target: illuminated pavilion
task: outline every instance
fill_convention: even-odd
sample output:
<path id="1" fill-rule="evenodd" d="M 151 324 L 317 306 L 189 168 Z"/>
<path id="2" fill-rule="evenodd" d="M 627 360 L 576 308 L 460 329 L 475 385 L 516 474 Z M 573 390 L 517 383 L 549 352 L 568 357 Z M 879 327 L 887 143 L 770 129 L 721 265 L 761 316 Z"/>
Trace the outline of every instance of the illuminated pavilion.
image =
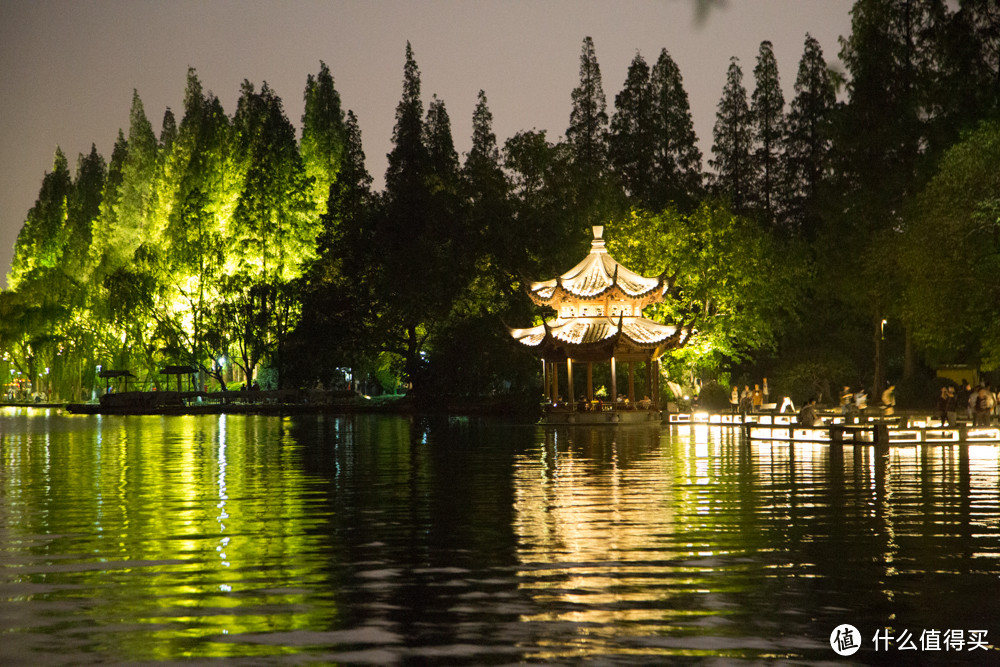
<path id="1" fill-rule="evenodd" d="M 543 383 L 550 407 L 547 419 L 551 421 L 577 421 L 579 411 L 573 383 L 574 365 L 585 364 L 586 379 L 584 412 L 594 413 L 593 364 L 610 363 L 611 384 L 608 404 L 600 406 L 602 415 L 595 415 L 587 421 L 617 421 L 650 419 L 650 410 L 635 410 L 646 405 L 635 398 L 635 363 L 646 363 L 646 395 L 653 414 L 660 409 L 659 382 L 651 381 L 659 375 L 659 358 L 667 350 L 683 345 L 691 333 L 688 327 L 661 324 L 642 317 L 642 310 L 648 305 L 662 301 L 671 284 L 664 276 L 644 277 L 623 266 L 608 254 L 603 237 L 603 227 L 595 226 L 590 254 L 567 272 L 553 279 L 530 283 L 527 288 L 530 297 L 537 304 L 555 309 L 557 316 L 535 327 L 509 330 L 514 339 L 527 346 L 537 349 L 543 361 Z M 620 362 L 628 365 L 628 404 L 618 404 L 617 366 Z M 560 400 L 559 369 L 564 362 L 567 400 Z"/>

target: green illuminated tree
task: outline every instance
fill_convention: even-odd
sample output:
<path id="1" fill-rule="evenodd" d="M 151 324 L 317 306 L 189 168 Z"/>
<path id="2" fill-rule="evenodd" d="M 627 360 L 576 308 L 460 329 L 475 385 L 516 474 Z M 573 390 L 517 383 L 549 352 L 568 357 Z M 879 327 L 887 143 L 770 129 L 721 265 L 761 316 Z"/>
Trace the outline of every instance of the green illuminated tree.
<path id="1" fill-rule="evenodd" d="M 226 247 L 228 280 L 223 285 L 222 298 L 239 318 L 234 321 L 232 333 L 240 348 L 240 364 L 249 381 L 262 360 L 274 354 L 279 365 L 284 341 L 283 333 L 293 326 L 298 313 L 284 306 L 290 283 L 300 277 L 314 256 L 319 224 L 292 126 L 285 115 L 280 100 L 265 82 L 258 94 L 249 81 L 245 81 L 233 122 L 234 141 L 233 158 L 240 185 Z"/>
<path id="2" fill-rule="evenodd" d="M 304 94 L 305 108 L 302 118 L 301 156 L 307 176 L 313 179 L 313 196 L 316 210 L 320 213 L 325 212 L 330 186 L 336 179 L 343 157 L 345 138 L 344 114 L 342 109 L 340 96 L 334 86 L 334 80 L 327 65 L 321 61 L 319 73 L 315 77 L 309 74 Z"/>
<path id="3" fill-rule="evenodd" d="M 81 154 L 78 159 L 76 176 L 68 203 L 68 211 L 67 222 L 68 230 L 66 247 L 60 264 L 63 271 L 74 280 L 85 283 L 92 268 L 89 260 L 93 226 L 99 215 L 107 171 L 107 165 L 93 144 L 87 157 Z"/>
<path id="4" fill-rule="evenodd" d="M 105 195 L 106 202 L 94 231 L 95 250 L 103 266 L 103 274 L 109 273 L 119 267 L 131 264 L 138 248 L 143 244 L 156 246 L 161 231 L 155 221 L 156 195 L 160 166 L 157 141 L 137 91 L 133 92 L 127 148 L 120 169 L 120 181 L 117 173 L 107 182 L 114 190 L 110 197 Z"/>
<path id="5" fill-rule="evenodd" d="M 34 271 L 53 269 L 58 265 L 62 257 L 68 234 L 67 224 L 70 193 L 72 189 L 72 180 L 65 155 L 57 147 L 52 170 L 45 175 L 36 203 L 29 212 L 15 244 L 15 252 L 8 281 L 14 289 Z"/>
<path id="6" fill-rule="evenodd" d="M 100 214 L 93 227 L 92 254 L 96 265 L 91 281 L 93 286 L 89 301 L 100 324 L 95 323 L 96 344 L 105 367 L 128 368 L 151 373 L 155 371 L 155 323 L 147 316 L 158 291 L 157 277 L 165 223 L 159 215 L 158 191 L 163 170 L 158 143 L 137 91 L 133 92 L 128 140 L 117 145 L 110 167 Z M 124 148 L 124 156 L 117 152 L 120 146 Z"/>
<path id="7" fill-rule="evenodd" d="M 795 321 L 806 264 L 792 249 L 777 244 L 760 224 L 751 219 L 733 214 L 726 206 L 703 203 L 688 215 L 671 208 L 657 214 L 634 210 L 629 216 L 613 221 L 607 233 L 609 252 L 624 264 L 645 275 L 669 274 L 671 285 L 664 302 L 646 309 L 646 316 L 668 324 L 682 324 L 692 327 L 694 333 L 684 348 L 674 354 L 676 359 L 705 366 L 715 366 L 725 361 L 742 359 L 754 351 L 773 348 L 782 328 Z"/>
<path id="8" fill-rule="evenodd" d="M 176 119 L 171 109 L 167 106 L 162 121 L 159 142 L 159 147 L 161 154 L 169 154 L 177 137 L 177 131 Z"/>
<path id="9" fill-rule="evenodd" d="M 354 377 L 363 377 L 377 355 L 379 309 L 372 274 L 376 267 L 373 224 L 376 201 L 371 191 L 372 178 L 366 167 L 359 125 L 354 112 L 348 111 L 346 119 L 344 153 L 337 179 L 331 184 L 326 212 L 322 217 L 323 231 L 319 238 L 317 260 L 306 275 L 302 293 L 302 316 L 290 340 L 289 365 L 292 376 L 311 387 L 319 380 L 327 387 L 341 379 L 339 368 L 352 367 Z"/>
<path id="10" fill-rule="evenodd" d="M 935 175 L 913 203 L 911 221 L 903 237 L 901 259 L 904 275 L 906 309 L 914 326 L 914 341 L 937 363 L 975 363 L 985 368 L 1000 367 L 1000 324 L 991 314 L 1000 297 L 1000 284 L 996 278 L 1000 269 L 1000 122 L 988 121 L 945 154 Z"/>
<path id="11" fill-rule="evenodd" d="M 234 196 L 227 186 L 227 161 L 232 140 L 229 121 L 216 97 L 204 94 L 198 76 L 190 68 L 185 95 L 185 111 L 172 151 L 167 157 L 160 199 L 166 203 L 167 232 L 157 278 L 160 284 L 160 293 L 152 314 L 168 342 L 167 351 L 171 362 L 197 366 L 218 378 L 216 359 L 227 354 L 227 350 L 207 343 L 207 319 L 220 300 L 219 285 L 224 266 L 226 211 Z"/>

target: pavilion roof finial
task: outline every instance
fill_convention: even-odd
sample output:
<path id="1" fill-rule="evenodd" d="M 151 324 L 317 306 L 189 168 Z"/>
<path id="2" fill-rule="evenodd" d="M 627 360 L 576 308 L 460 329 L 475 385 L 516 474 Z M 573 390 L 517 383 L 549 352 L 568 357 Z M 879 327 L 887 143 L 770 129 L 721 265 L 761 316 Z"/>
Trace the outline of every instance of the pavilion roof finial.
<path id="1" fill-rule="evenodd" d="M 605 242 L 603 239 L 603 226 L 592 226 L 593 236 L 591 252 L 605 252 Z"/>

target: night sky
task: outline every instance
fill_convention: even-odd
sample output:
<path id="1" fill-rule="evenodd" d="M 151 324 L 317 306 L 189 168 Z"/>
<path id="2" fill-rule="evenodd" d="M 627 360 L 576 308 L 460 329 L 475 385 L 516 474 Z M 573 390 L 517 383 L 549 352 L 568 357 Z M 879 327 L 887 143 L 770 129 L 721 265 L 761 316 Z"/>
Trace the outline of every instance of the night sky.
<path id="1" fill-rule="evenodd" d="M 74 172 L 78 153 L 88 153 L 92 142 L 108 161 L 119 127 L 127 133 L 132 90 L 137 89 L 157 135 L 165 108 L 172 107 L 180 123 L 187 68 L 195 67 L 205 90 L 218 96 L 229 116 L 234 113 L 241 81 L 267 82 L 283 100 L 287 117 L 299 127 L 306 76 L 318 72 L 321 59 L 329 66 L 345 110 L 353 109 L 359 120 L 369 169 L 381 189 L 402 82 L 406 40 L 410 40 L 420 70 L 424 108 L 434 93 L 446 103 L 457 149 L 463 157 L 470 144 L 471 118 L 479 89 L 485 90 L 499 143 L 520 130 L 546 130 L 552 142 L 563 136 L 569 120 L 572 90 L 578 83 L 581 42 L 589 34 L 594 40 L 610 114 L 632 58 L 639 51 L 651 66 L 664 46 L 681 68 L 707 170 L 716 110 L 731 55 L 739 57 L 748 94 L 754 89 L 753 70 L 761 40 L 772 40 L 787 104 L 790 100 L 806 32 L 820 41 L 827 61 L 838 66 L 839 36 L 849 33 L 851 0 L 659 0 L 643 2 L 566 0 L 494 1 L 457 0 L 322 2 L 155 0 L 0 0 L 0 286 L 5 286 L 15 240 L 59 145 Z"/>

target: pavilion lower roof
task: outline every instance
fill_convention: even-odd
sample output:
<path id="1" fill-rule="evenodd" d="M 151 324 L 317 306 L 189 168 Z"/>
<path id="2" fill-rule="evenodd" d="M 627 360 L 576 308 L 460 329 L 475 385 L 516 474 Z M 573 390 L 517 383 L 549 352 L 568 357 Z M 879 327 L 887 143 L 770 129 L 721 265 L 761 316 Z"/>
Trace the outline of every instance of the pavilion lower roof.
<path id="1" fill-rule="evenodd" d="M 677 334 L 678 330 L 677 326 L 665 325 L 640 317 L 622 317 L 615 319 L 607 317 L 579 317 L 563 319 L 558 318 L 534 327 L 523 329 L 511 329 L 511 334 L 516 340 L 529 347 L 541 346 L 546 343 L 550 346 L 564 348 L 601 346 L 606 343 L 626 344 L 630 347 L 641 349 L 651 349 L 661 346 Z"/>

